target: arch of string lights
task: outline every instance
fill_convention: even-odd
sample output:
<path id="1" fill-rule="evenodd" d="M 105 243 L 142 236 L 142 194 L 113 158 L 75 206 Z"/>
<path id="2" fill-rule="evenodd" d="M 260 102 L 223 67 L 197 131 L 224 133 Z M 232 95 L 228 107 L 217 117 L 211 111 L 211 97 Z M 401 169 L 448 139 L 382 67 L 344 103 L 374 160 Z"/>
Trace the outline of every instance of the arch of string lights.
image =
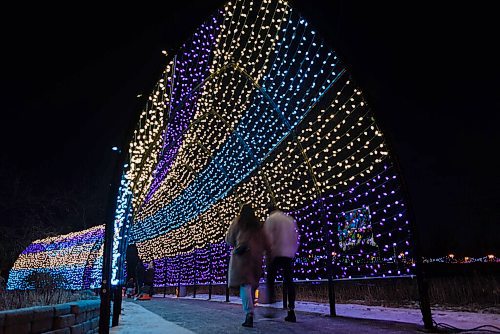
<path id="1" fill-rule="evenodd" d="M 302 17 L 285 2 L 280 0 L 248 1 L 242 0 L 229 3 L 198 28 L 192 37 L 170 61 L 149 98 L 129 146 L 129 160 L 124 166 L 115 222 L 115 241 L 113 247 L 113 283 L 117 284 L 120 266 L 123 262 L 123 243 L 135 243 L 143 262 L 155 261 L 155 285 L 224 283 L 226 279 L 229 250 L 224 242 L 224 236 L 241 203 L 252 201 L 261 220 L 265 219 L 264 204 L 271 200 L 297 220 L 300 234 L 300 248 L 296 257 L 294 278 L 298 280 L 325 280 L 331 267 L 334 278 L 401 276 L 413 274 L 414 264 L 409 223 L 398 174 L 383 136 L 361 91 L 354 83 L 342 62 Z"/>
<path id="2" fill-rule="evenodd" d="M 28 278 L 34 273 L 43 273 L 50 274 L 55 280 L 59 288 L 79 290 L 99 287 L 101 283 L 102 263 L 103 257 L 104 225 L 100 225 L 89 229 L 64 235 L 37 240 L 28 246 L 19 256 L 10 272 L 7 285 L 7 289 L 34 289 L 33 281 Z"/>

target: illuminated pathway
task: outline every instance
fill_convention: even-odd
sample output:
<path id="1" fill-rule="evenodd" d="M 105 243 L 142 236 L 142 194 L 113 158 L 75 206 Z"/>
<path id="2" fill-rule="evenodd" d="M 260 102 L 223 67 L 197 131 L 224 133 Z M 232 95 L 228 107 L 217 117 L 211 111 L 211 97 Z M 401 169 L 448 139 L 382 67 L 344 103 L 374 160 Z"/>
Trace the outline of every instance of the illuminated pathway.
<path id="1" fill-rule="evenodd" d="M 261 315 L 265 308 L 260 306 L 256 308 L 256 320 L 254 324 L 254 329 L 249 330 L 240 326 L 242 319 L 241 300 L 237 297 L 230 296 L 230 303 L 224 303 L 225 296 L 213 296 L 212 301 L 206 301 L 207 295 L 198 295 L 196 301 L 190 297 L 176 298 L 172 295 L 165 298 L 155 298 L 151 301 L 141 302 L 124 302 L 124 314 L 121 319 L 121 326 L 112 329 L 111 334 L 143 333 L 147 334 L 166 333 L 245 333 L 249 331 L 253 333 L 408 333 L 422 333 L 421 313 L 418 309 L 394 308 L 349 304 L 337 304 L 338 318 L 325 317 L 330 312 L 327 304 L 304 302 L 297 302 L 296 309 L 298 316 L 298 323 L 292 324 L 281 320 L 287 312 L 281 311 L 280 317 L 273 319 L 265 319 Z M 460 328 L 472 328 L 487 324 L 500 327 L 500 321 L 496 314 L 481 314 L 477 313 L 435 310 L 434 314 L 436 322 L 448 324 Z M 272 305 L 278 307 L 282 306 L 280 302 Z M 471 330 L 467 333 L 477 333 Z M 157 313 L 152 316 L 150 312 Z M 143 328 L 144 323 L 149 324 Z"/>
<path id="2" fill-rule="evenodd" d="M 331 318 L 312 313 L 297 312 L 297 323 L 287 323 L 282 318 L 268 319 L 263 318 L 260 314 L 261 309 L 257 308 L 253 329 L 248 329 L 241 326 L 244 317 L 241 305 L 229 303 L 222 303 L 203 300 L 177 299 L 171 298 L 156 298 L 150 301 L 137 303 L 150 311 L 159 315 L 168 321 L 198 334 L 231 333 L 301 333 L 341 333 L 345 334 L 374 333 L 417 333 L 421 326 L 395 322 L 360 319 L 355 319 L 344 317 Z M 147 318 L 140 321 L 147 327 Z M 283 318 L 286 313 L 283 311 Z"/>

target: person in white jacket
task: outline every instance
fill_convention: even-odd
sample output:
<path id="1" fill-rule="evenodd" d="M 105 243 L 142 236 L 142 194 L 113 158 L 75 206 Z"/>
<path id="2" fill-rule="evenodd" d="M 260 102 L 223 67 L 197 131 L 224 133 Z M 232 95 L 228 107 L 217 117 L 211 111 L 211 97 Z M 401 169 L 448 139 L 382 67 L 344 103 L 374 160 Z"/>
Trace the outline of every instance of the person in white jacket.
<path id="1" fill-rule="evenodd" d="M 293 260 L 298 249 L 299 244 L 299 240 L 296 221 L 277 208 L 273 203 L 268 203 L 267 208 L 269 212 L 269 216 L 264 223 L 264 231 L 268 239 L 270 246 L 270 253 L 267 257 L 268 262 L 267 275 L 267 289 L 271 303 L 274 302 L 275 295 L 274 286 L 277 270 L 283 268 L 283 280 L 286 288 L 288 300 L 288 314 L 285 318 L 285 321 L 296 322 L 296 316 L 294 311 L 295 305 L 295 287 L 293 281 Z M 268 313 L 267 317 L 273 317 L 274 313 Z"/>

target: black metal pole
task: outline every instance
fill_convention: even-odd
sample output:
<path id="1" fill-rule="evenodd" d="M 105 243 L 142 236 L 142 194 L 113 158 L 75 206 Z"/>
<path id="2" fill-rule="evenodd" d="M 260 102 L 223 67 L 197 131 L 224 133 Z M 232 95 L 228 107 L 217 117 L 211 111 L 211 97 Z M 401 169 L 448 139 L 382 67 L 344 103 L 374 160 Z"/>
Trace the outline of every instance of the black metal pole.
<path id="1" fill-rule="evenodd" d="M 320 206 L 320 219 L 323 223 L 323 236 L 325 240 L 326 260 L 326 269 L 328 280 L 328 295 L 330 316 L 335 318 L 336 314 L 336 310 L 335 289 L 333 277 L 334 273 L 334 260 L 333 253 L 338 246 L 339 241 L 337 232 L 338 228 L 337 223 L 330 225 L 329 216 L 326 210 L 326 207 L 322 193 L 318 193 L 317 201 Z M 331 226 L 333 226 L 333 231 L 331 231 Z"/>
<path id="2" fill-rule="evenodd" d="M 384 130 L 382 123 L 378 120 L 378 126 L 384 134 L 385 143 L 392 154 L 392 159 L 396 170 L 399 175 L 399 180 L 401 184 L 402 196 L 406 203 L 411 233 L 412 238 L 413 236 L 413 246 L 415 261 L 415 273 L 416 275 L 420 309 L 422 314 L 425 329 L 430 330 L 434 329 L 428 289 L 428 284 L 425 278 L 422 261 L 420 240 L 416 224 L 416 217 L 413 208 L 410 194 L 399 159 L 390 137 L 390 133 Z"/>
<path id="3" fill-rule="evenodd" d="M 182 270 L 180 258 L 180 255 L 178 255 L 178 274 L 177 291 L 176 296 L 177 298 L 180 297 L 181 291 L 180 289 L 181 285 L 181 274 Z"/>
<path id="4" fill-rule="evenodd" d="M 226 279 L 226 302 L 229 302 L 229 267 L 230 255 L 230 251 L 229 247 L 226 247 L 226 253 L 228 257 L 227 262 Z"/>
<path id="5" fill-rule="evenodd" d="M 110 282 L 111 278 L 111 271 L 110 273 L 111 265 L 111 261 L 106 259 L 110 256 L 110 248 L 109 241 L 105 241 L 104 248 L 103 270 L 102 275 L 102 280 L 100 292 L 101 301 L 100 306 L 99 333 L 100 334 L 109 334 L 110 316 L 111 296 L 111 292 L 110 290 L 111 286 Z M 108 236 L 107 230 L 113 228 L 108 228 L 109 223 L 107 223 L 105 230 L 105 239 L 108 239 L 107 234 Z M 111 236 L 112 239 L 112 233 Z"/>
<path id="6" fill-rule="evenodd" d="M 121 152 L 116 150 L 115 163 L 113 173 L 113 177 L 109 186 L 109 190 L 107 202 L 107 210 L 105 218 L 105 230 L 103 256 L 102 279 L 100 293 L 101 299 L 100 308 L 99 331 L 100 334 L 109 334 L 111 298 L 111 278 L 112 250 L 114 227 L 114 219 L 116 208 L 116 202 L 118 195 L 119 186 L 121 178 L 121 167 L 123 164 L 123 159 L 124 155 L 119 153 Z"/>
<path id="7" fill-rule="evenodd" d="M 112 321 L 112 326 L 118 326 L 119 320 L 119 315 L 121 314 L 122 300 L 122 287 L 121 285 L 117 285 L 117 286 L 113 288 L 114 292 L 114 297 Z"/>
<path id="8" fill-rule="evenodd" d="M 394 156 L 395 163 L 400 175 L 399 179 L 401 183 L 404 196 L 406 200 L 407 208 L 411 230 L 413 237 L 413 247 L 415 259 L 415 270 L 419 299 L 419 304 L 425 329 L 430 330 L 434 329 L 428 289 L 428 285 L 423 268 L 422 257 L 420 251 L 420 240 L 415 222 L 415 217 L 409 196 L 409 192 L 402 174 L 398 159 Z"/>
<path id="9" fill-rule="evenodd" d="M 325 239 L 326 261 L 326 269 L 328 280 L 328 295 L 330 316 L 334 317 L 336 316 L 336 312 L 335 289 L 333 277 L 334 273 L 334 260 L 333 253 L 336 248 L 338 244 L 337 225 L 331 225 L 334 226 L 333 231 L 330 231 L 329 216 L 326 211 L 326 207 L 321 193 L 318 193 L 318 197 L 317 200 L 320 206 L 320 219 L 323 223 L 323 235 Z M 336 246 L 332 246 L 333 243 Z"/>
<path id="10" fill-rule="evenodd" d="M 102 278 L 100 291 L 101 301 L 100 307 L 99 334 L 109 334 L 110 314 L 111 292 L 111 280 L 112 248 L 114 229 L 114 218 L 119 190 L 119 186 L 121 182 L 122 170 L 126 157 L 126 147 L 132 139 L 134 130 L 136 123 L 134 118 L 134 121 L 130 120 L 129 126 L 121 144 L 121 149 L 117 150 L 113 149 L 115 153 L 115 162 L 112 179 L 109 185 L 109 192 L 107 202 L 105 221 L 105 230 L 103 256 Z"/>
<path id="11" fill-rule="evenodd" d="M 165 257 L 164 266 L 164 286 L 163 295 L 164 299 L 166 297 L 167 281 L 167 276 L 168 272 L 167 263 L 168 265 L 167 257 Z"/>
<path id="12" fill-rule="evenodd" d="M 212 262 L 213 258 L 212 253 L 211 244 L 209 244 L 209 278 L 208 297 L 209 301 L 212 297 Z"/>
<path id="13" fill-rule="evenodd" d="M 334 258 L 332 252 L 335 248 L 331 246 L 330 235 L 333 234 L 333 242 L 338 246 L 337 226 L 335 224 L 333 233 L 328 229 L 329 217 L 324 212 L 325 207 L 323 201 L 321 201 L 322 208 L 323 214 L 323 219 L 327 219 L 324 222 L 326 233 L 326 249 L 327 267 L 326 267 L 328 278 L 328 297 L 330 309 L 330 316 L 334 317 L 337 315 L 336 310 L 335 289 L 333 277 L 334 273 Z"/>
<path id="14" fill-rule="evenodd" d="M 196 250 L 194 250 L 194 261 L 193 278 L 193 298 L 196 298 L 196 291 L 197 277 L 196 273 L 197 275 L 196 254 Z"/>
<path id="15" fill-rule="evenodd" d="M 336 315 L 336 311 L 335 292 L 333 279 L 330 274 L 328 280 L 328 294 L 330 309 L 330 316 L 335 317 Z"/>

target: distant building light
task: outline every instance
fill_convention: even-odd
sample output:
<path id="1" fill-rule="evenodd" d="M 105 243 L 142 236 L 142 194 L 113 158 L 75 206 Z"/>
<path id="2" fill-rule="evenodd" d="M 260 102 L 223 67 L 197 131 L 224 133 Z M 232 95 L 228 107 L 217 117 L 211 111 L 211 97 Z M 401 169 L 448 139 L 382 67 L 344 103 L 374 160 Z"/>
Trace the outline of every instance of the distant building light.
<path id="1" fill-rule="evenodd" d="M 452 254 L 447 255 L 452 259 L 455 257 L 455 256 L 456 255 Z"/>
<path id="2" fill-rule="evenodd" d="M 489 254 L 491 255 L 487 255 L 488 259 L 494 260 L 493 259 L 496 257 L 492 254 Z"/>
<path id="3" fill-rule="evenodd" d="M 113 147 L 112 148 L 113 151 L 118 151 L 118 147 L 115 146 Z"/>
<path id="4" fill-rule="evenodd" d="M 168 52 L 166 50 L 162 50 L 162 54 L 167 55 L 168 55 Z"/>

